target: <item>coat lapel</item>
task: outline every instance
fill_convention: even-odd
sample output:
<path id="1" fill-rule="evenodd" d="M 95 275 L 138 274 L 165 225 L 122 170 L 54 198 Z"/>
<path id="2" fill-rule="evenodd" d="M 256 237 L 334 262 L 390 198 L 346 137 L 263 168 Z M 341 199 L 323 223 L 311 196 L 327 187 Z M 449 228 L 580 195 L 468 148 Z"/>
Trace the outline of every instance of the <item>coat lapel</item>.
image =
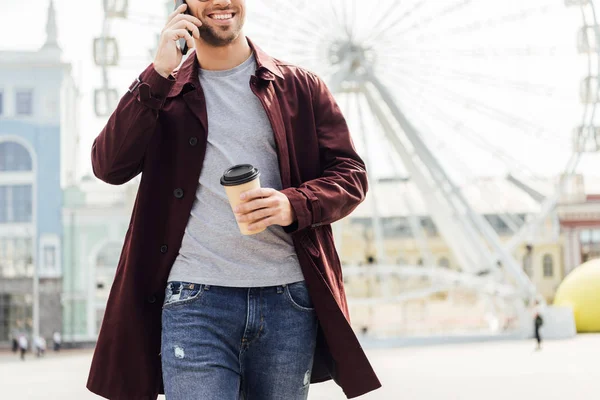
<path id="1" fill-rule="evenodd" d="M 263 81 L 259 94 L 262 98 L 264 106 L 272 126 L 278 153 L 278 158 L 283 189 L 291 187 L 290 161 L 289 156 L 286 130 L 280 103 L 275 91 L 273 81 Z"/>
<path id="2" fill-rule="evenodd" d="M 208 132 L 208 119 L 204 96 L 202 89 L 199 87 L 194 90 L 188 92 L 183 95 L 183 98 L 187 106 L 190 110 L 200 122 L 204 130 L 204 132 Z"/>

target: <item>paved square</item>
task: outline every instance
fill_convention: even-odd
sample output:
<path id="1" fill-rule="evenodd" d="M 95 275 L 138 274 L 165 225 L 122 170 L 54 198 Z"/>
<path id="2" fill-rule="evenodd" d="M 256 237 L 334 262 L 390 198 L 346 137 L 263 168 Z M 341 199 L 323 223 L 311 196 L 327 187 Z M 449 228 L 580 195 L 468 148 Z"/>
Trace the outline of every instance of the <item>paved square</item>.
<path id="1" fill-rule="evenodd" d="M 408 347 L 392 349 L 373 349 L 367 352 L 384 385 L 382 389 L 360 398 L 366 400 L 526 400 L 600 400 L 600 335 L 583 335 L 571 340 L 546 342 L 543 351 L 534 352 L 534 341 L 497 342 L 423 347 Z M 36 359 L 30 355 L 24 363 L 12 354 L 0 354 L 0 400 L 83 400 L 100 399 L 84 389 L 91 356 L 91 351 L 75 351 L 49 355 L 44 359 Z M 346 398 L 334 383 L 312 385 L 310 400 L 341 400 Z"/>

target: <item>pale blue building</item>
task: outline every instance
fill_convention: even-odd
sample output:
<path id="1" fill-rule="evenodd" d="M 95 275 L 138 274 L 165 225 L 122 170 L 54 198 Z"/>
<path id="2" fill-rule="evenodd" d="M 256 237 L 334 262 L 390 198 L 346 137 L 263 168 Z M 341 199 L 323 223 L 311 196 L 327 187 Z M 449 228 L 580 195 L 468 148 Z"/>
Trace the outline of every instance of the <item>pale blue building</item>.
<path id="1" fill-rule="evenodd" d="M 61 269 L 62 223 L 62 195 L 61 184 L 66 185 L 74 176 L 74 164 L 61 165 L 61 152 L 74 150 L 77 126 L 76 111 L 77 90 L 71 75 L 71 66 L 61 61 L 61 50 L 58 44 L 54 7 L 50 0 L 46 29 L 47 37 L 44 45 L 37 51 L 0 51 L 0 344 L 8 342 L 12 333 L 19 330 L 50 337 L 53 331 L 61 329 L 61 299 L 62 273 Z"/>

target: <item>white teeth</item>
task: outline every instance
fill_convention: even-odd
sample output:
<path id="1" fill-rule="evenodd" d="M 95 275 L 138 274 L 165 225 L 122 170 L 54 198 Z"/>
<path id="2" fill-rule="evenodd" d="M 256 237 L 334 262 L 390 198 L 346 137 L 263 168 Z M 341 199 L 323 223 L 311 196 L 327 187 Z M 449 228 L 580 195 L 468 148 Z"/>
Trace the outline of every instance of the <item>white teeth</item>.
<path id="1" fill-rule="evenodd" d="M 215 14 L 214 16 L 213 14 L 213 19 L 222 20 L 230 19 L 234 16 L 231 14 Z"/>

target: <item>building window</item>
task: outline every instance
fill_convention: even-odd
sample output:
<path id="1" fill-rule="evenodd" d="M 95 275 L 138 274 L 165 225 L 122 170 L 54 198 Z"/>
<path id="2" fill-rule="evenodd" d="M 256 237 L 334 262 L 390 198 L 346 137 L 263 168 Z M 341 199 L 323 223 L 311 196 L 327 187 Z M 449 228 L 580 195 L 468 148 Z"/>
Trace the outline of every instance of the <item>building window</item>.
<path id="1" fill-rule="evenodd" d="M 447 257 L 443 257 L 438 260 L 438 266 L 445 268 L 450 268 L 450 262 L 448 258 Z"/>
<path id="2" fill-rule="evenodd" d="M 30 321 L 32 320 L 32 296 L 25 294 L 16 294 L 2 293 L 0 296 L 0 342 L 7 342 L 10 338 L 15 336 L 24 331 L 31 331 Z"/>
<path id="3" fill-rule="evenodd" d="M 16 115 L 33 115 L 33 92 L 30 90 L 24 90 L 22 91 L 17 91 L 16 96 Z"/>
<path id="4" fill-rule="evenodd" d="M 0 171 L 32 171 L 32 159 L 27 149 L 18 143 L 12 142 L 2 142 L 0 145 Z"/>
<path id="5" fill-rule="evenodd" d="M 543 276 L 548 278 L 552 278 L 554 275 L 554 264 L 552 255 L 548 254 L 545 254 L 543 258 Z"/>
<path id="6" fill-rule="evenodd" d="M 524 272 L 531 278 L 533 275 L 532 254 L 529 252 L 524 255 L 522 260 Z"/>
<path id="7" fill-rule="evenodd" d="M 25 223 L 32 222 L 32 185 L 15 185 L 13 186 L 0 186 L 0 223 Z"/>
<path id="8" fill-rule="evenodd" d="M 424 217 L 422 218 L 421 218 L 420 222 L 422 229 L 426 232 L 429 237 L 434 237 L 439 235 L 437 228 L 432 218 L 430 217 Z"/>
<path id="9" fill-rule="evenodd" d="M 31 277 L 33 274 L 33 251 L 31 238 L 0 238 L 0 276 L 9 278 L 20 277 Z"/>
<path id="10" fill-rule="evenodd" d="M 48 245 L 44 247 L 43 251 L 44 263 L 44 267 L 48 269 L 52 269 L 56 268 L 56 249 L 54 246 Z"/>
<path id="11" fill-rule="evenodd" d="M 600 258 L 600 229 L 596 228 L 595 229 L 583 230 L 580 233 L 579 242 L 580 240 L 580 247 L 582 263 L 588 261 L 592 259 Z"/>

